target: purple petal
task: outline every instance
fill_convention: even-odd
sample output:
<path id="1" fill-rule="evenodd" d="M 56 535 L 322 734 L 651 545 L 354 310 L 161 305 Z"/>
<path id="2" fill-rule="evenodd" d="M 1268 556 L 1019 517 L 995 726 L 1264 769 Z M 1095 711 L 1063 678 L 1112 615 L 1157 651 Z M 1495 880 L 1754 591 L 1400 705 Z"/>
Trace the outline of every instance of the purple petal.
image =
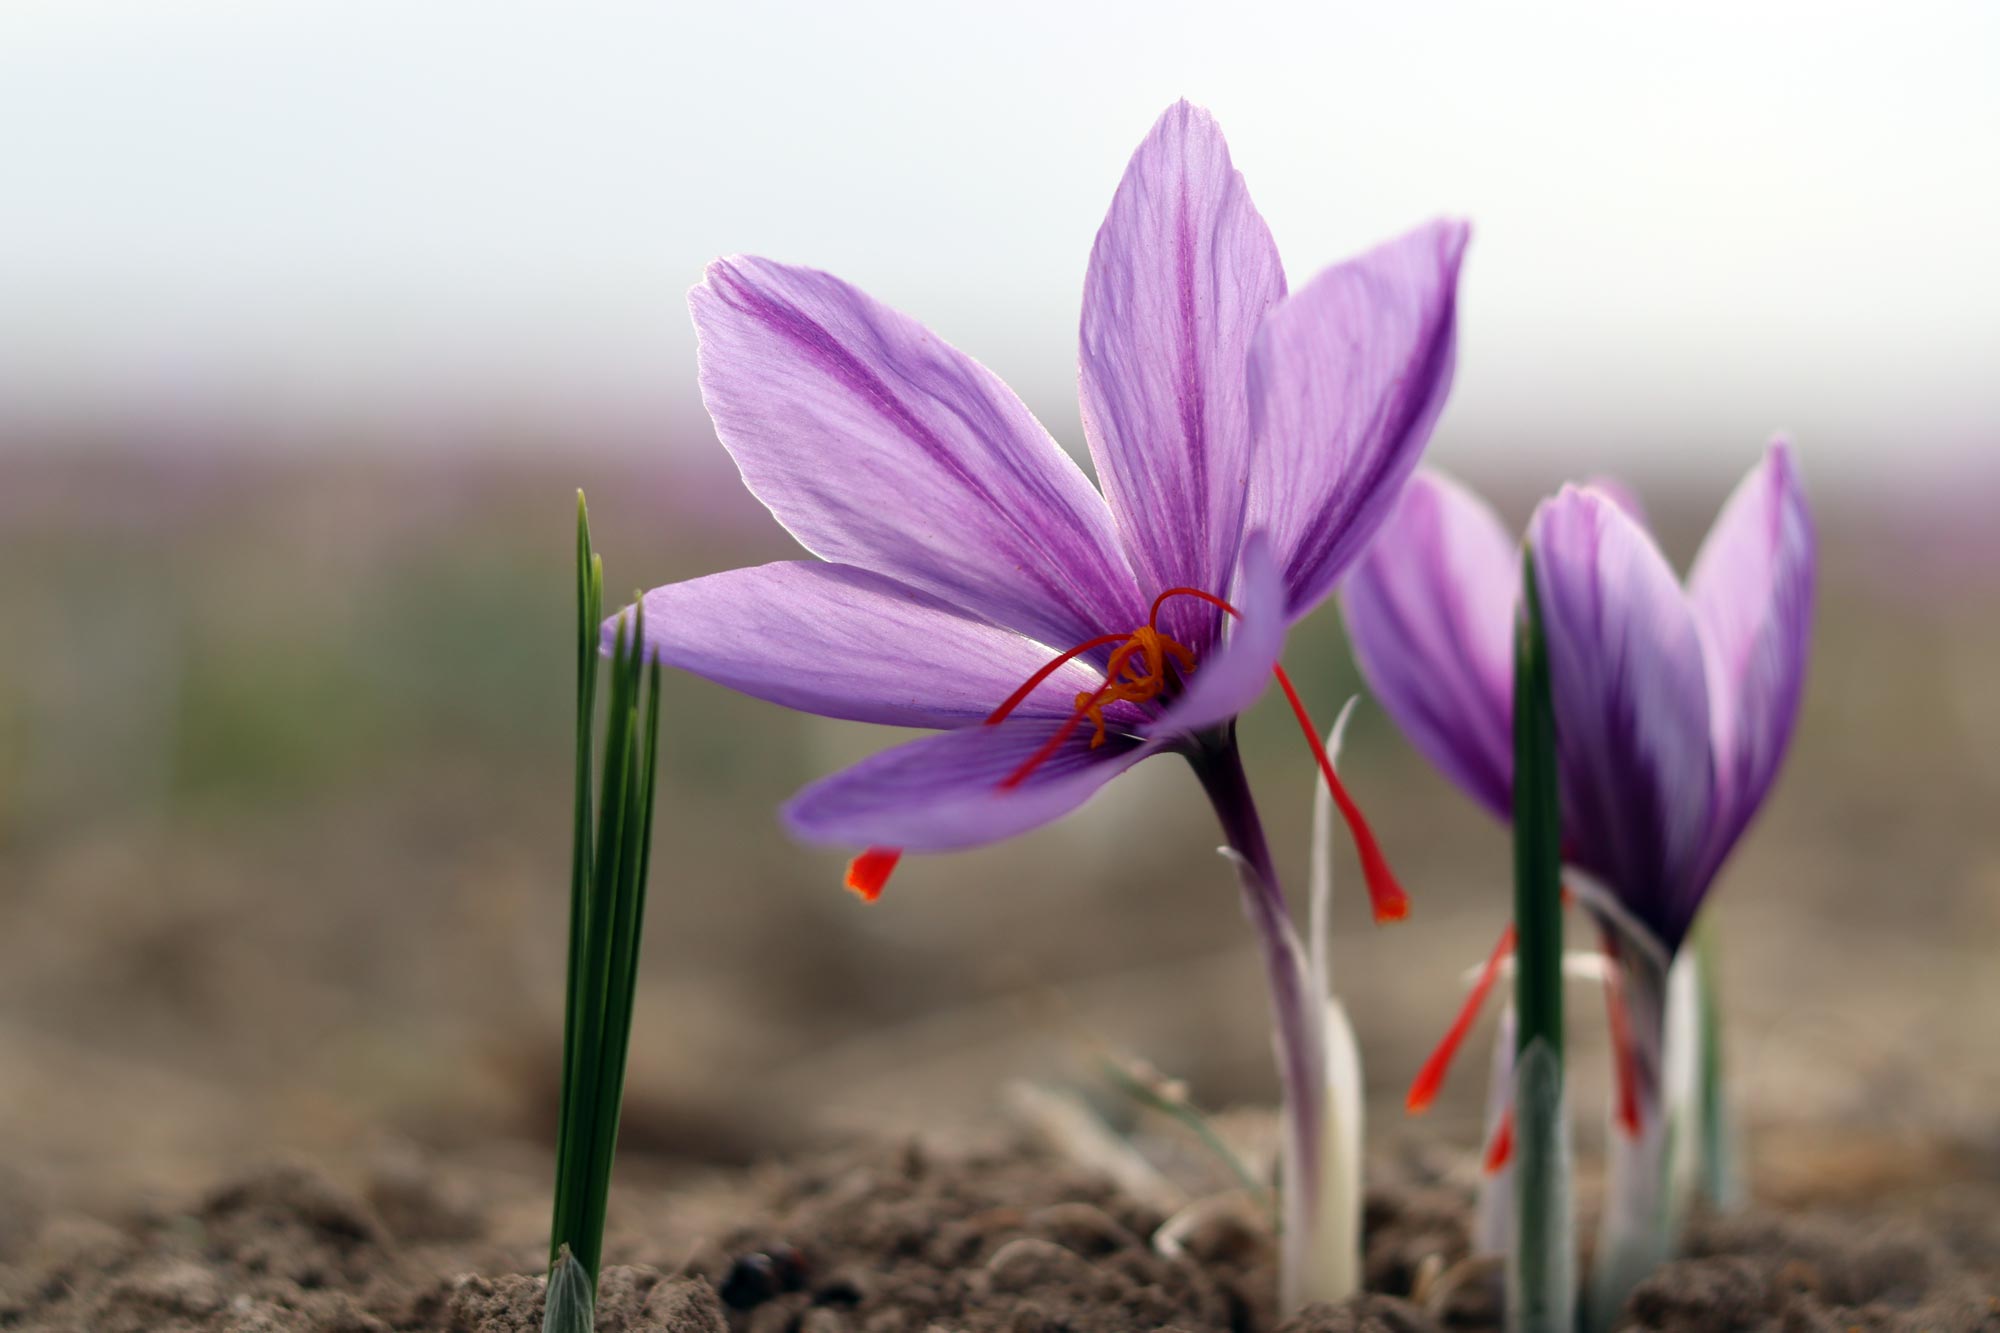
<path id="1" fill-rule="evenodd" d="M 896 578 L 981 618 L 1061 647 L 1144 621 L 1145 611 L 1104 505 L 1081 471 L 998 378 L 911 320 L 822 272 L 742 257 L 717 261 L 689 297 L 700 340 L 700 381 L 706 404 L 747 485 L 806 547 L 823 558 Z"/>
<path id="2" fill-rule="evenodd" d="M 1235 569 L 1251 444 L 1243 368 L 1252 337 L 1264 315 L 1284 294 L 1284 279 L 1274 244 L 1229 156 L 1222 134 L 1210 114 L 1183 101 L 1167 109 L 1132 158 L 1093 246 L 1086 279 L 1081 327 L 1081 395 L 1085 430 L 1099 476 L 1140 584 L 1151 592 L 1184 585 L 1219 594 Z M 1162 629 L 1199 651 L 1205 649 L 1221 623 L 1210 609 L 1182 599 L 1163 616 Z"/>
<path id="3" fill-rule="evenodd" d="M 1039 719 L 969 727 L 912 741 L 879 754 L 804 789 L 783 810 L 793 834 L 806 841 L 857 846 L 891 846 L 920 851 L 956 850 L 1001 840 L 1049 823 L 1080 805 L 1104 783 L 1162 747 L 1115 733 L 1093 749 L 1089 725 L 1076 728 L 1053 754 L 1016 787 L 1004 790 L 1001 785 L 1041 750 L 1063 724 Z"/>
<path id="4" fill-rule="evenodd" d="M 1254 531 L 1245 540 L 1241 565 L 1230 600 L 1241 616 L 1231 621 L 1228 637 L 1199 662 L 1186 691 L 1146 732 L 1153 737 L 1186 735 L 1216 726 L 1244 712 L 1272 682 L 1274 669 L 1282 653 L 1289 623 L 1285 613 L 1285 591 L 1264 533 Z"/>
<path id="5" fill-rule="evenodd" d="M 1629 910 L 1673 950 L 1684 935 L 1705 884 L 1698 882 L 1713 796 L 1708 699 L 1700 634 L 1675 574 L 1648 535 L 1609 496 L 1567 486 L 1539 508 L 1530 527 L 1546 634 L 1564 790 L 1564 836 L 1583 868 L 1601 877 Z"/>
<path id="6" fill-rule="evenodd" d="M 1733 493 L 1704 542 L 1689 579 L 1689 593 L 1705 651 L 1717 774 L 1719 813 L 1710 852 L 1711 871 L 1730 850 L 1770 788 L 1789 743 L 1801 700 L 1809 646 L 1816 565 L 1816 535 L 1789 443 L 1779 439 Z"/>
<path id="7" fill-rule="evenodd" d="M 1650 521 L 1642 499 L 1636 489 L 1622 479 L 1614 476 L 1600 475 L 1589 478 L 1585 484 L 1590 489 L 1600 492 L 1615 503 L 1642 528 L 1650 530 Z"/>
<path id="8" fill-rule="evenodd" d="M 1053 655 L 1044 645 L 976 620 L 891 579 L 851 567 L 810 562 L 785 562 L 721 573 L 651 590 L 642 600 L 647 647 L 664 662 L 767 701 L 831 717 L 886 724 L 946 728 L 980 722 Z M 1015 709 L 1020 716 L 1065 718 L 1073 711 L 1075 693 L 1097 689 L 1102 675 L 1075 662 L 1063 667 Z M 607 642 L 616 622 L 605 623 Z"/>
<path id="9" fill-rule="evenodd" d="M 1511 817 L 1513 624 L 1520 586 L 1519 548 L 1490 507 L 1463 486 L 1439 474 L 1421 470 L 1409 481 L 1389 518 L 1345 580 L 1340 597 L 1352 649 L 1369 688 L 1419 751 L 1452 781 L 1503 820 Z"/>
<path id="10" fill-rule="evenodd" d="M 1439 220 L 1320 275 L 1273 311 L 1255 337 L 1248 363 L 1250 406 L 1257 444 L 1245 523 L 1269 529 L 1290 594 L 1290 613 L 1297 619 L 1323 599 L 1387 516 L 1422 451 L 1449 389 L 1454 365 L 1457 276 L 1469 229 L 1461 222 Z"/>

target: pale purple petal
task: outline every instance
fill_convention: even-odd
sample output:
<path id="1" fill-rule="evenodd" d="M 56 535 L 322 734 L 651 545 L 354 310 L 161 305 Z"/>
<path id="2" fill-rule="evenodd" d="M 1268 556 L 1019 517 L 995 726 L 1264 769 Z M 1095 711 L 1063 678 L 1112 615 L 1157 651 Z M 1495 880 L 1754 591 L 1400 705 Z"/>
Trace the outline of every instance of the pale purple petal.
<path id="1" fill-rule="evenodd" d="M 1511 817 L 1513 625 L 1520 584 L 1519 548 L 1489 506 L 1454 480 L 1420 470 L 1404 489 L 1394 511 L 1342 585 L 1342 607 L 1352 649 L 1368 687 L 1418 750 L 1452 781 L 1503 820 Z"/>
<path id="2" fill-rule="evenodd" d="M 824 558 L 896 578 L 977 616 L 1060 647 L 1143 621 L 1145 609 L 1104 505 L 1083 474 L 999 379 L 913 321 L 825 273 L 740 256 L 715 262 L 689 297 L 700 339 L 700 382 L 707 407 L 747 486 L 808 549 Z"/>
<path id="3" fill-rule="evenodd" d="M 1222 134 L 1210 114 L 1183 101 L 1167 110 L 1131 159 L 1094 244 L 1086 277 L 1081 328 L 1081 396 L 1085 431 L 1102 483 L 1139 582 L 1151 593 L 1183 585 L 1218 594 L 1235 570 L 1251 444 L 1244 361 L 1259 322 L 1285 291 L 1276 247 L 1231 162 Z M 1162 629 L 1198 651 L 1205 649 L 1220 625 L 1211 609 L 1183 600 L 1162 616 Z"/>
<path id="4" fill-rule="evenodd" d="M 1710 852 L 1711 865 L 1719 865 L 1767 794 L 1789 743 L 1801 700 L 1809 647 L 1816 566 L 1816 535 L 1789 443 L 1779 439 L 1731 495 L 1701 548 L 1690 576 L 1689 593 L 1705 651 L 1718 785 L 1718 815 Z"/>
<path id="5" fill-rule="evenodd" d="M 1650 520 L 1642 499 L 1637 490 L 1621 478 L 1607 475 L 1599 475 L 1589 478 L 1585 484 L 1589 488 L 1600 492 L 1615 503 L 1641 527 L 1650 531 Z"/>
<path id="6" fill-rule="evenodd" d="M 1241 616 L 1231 621 L 1226 639 L 1199 662 L 1185 693 L 1145 732 L 1152 737 L 1167 737 L 1198 732 L 1227 721 L 1249 708 L 1270 684 L 1286 639 L 1285 591 L 1264 533 L 1254 531 L 1245 539 L 1241 565 L 1230 600 Z"/>
<path id="7" fill-rule="evenodd" d="M 1685 934 L 1703 886 L 1698 882 L 1711 813 L 1713 790 L 1705 664 L 1692 612 L 1672 570 L 1649 536 L 1613 500 L 1599 492 L 1568 487 L 1537 510 L 1530 531 L 1546 632 L 1564 795 L 1564 839 L 1581 866 L 1602 878 L 1632 912 L 1672 950 Z"/>
<path id="8" fill-rule="evenodd" d="M 813 562 L 783 562 L 717 574 L 651 590 L 642 599 L 646 645 L 662 661 L 772 703 L 831 717 L 896 725 L 947 728 L 981 721 L 1055 654 L 1046 646 L 986 624 L 891 579 L 851 567 Z M 1058 671 L 1015 709 L 1019 716 L 1065 718 L 1073 712 L 1075 694 L 1097 689 L 1102 674 L 1073 662 Z M 616 622 L 606 621 L 607 642 Z"/>
<path id="9" fill-rule="evenodd" d="M 1291 616 L 1300 617 L 1321 601 L 1385 519 L 1423 450 L 1449 389 L 1454 364 L 1457 277 L 1469 229 L 1459 221 L 1437 221 L 1323 273 L 1275 308 L 1256 335 L 1248 361 L 1250 408 L 1256 443 L 1245 524 L 1268 529 L 1289 590 Z"/>
<path id="10" fill-rule="evenodd" d="M 1113 732 L 1096 748 L 1089 725 L 1076 728 L 1058 750 L 1014 789 L 1001 788 L 1062 726 L 1044 718 L 970 727 L 910 741 L 805 788 L 783 810 L 785 820 L 795 835 L 806 841 L 854 846 L 891 846 L 918 851 L 956 850 L 996 841 L 1031 830 L 1072 811 L 1109 780 L 1162 747 Z"/>

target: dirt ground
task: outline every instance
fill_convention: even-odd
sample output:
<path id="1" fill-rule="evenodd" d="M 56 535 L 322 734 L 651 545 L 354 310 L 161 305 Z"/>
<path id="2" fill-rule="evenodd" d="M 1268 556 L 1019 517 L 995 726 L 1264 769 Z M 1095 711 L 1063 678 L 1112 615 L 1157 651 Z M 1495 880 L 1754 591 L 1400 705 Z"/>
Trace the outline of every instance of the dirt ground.
<path id="1" fill-rule="evenodd" d="M 789 553 L 727 477 L 601 460 L 471 467 L 451 461 L 14 458 L 0 495 L 0 1143 L 0 1256 L 46 1277 L 58 1245 L 192 1247 L 235 1294 L 234 1217 L 305 1207 L 260 1164 L 292 1160 L 367 1223 L 346 1242 L 437 1281 L 532 1271 L 544 1218 L 558 1051 L 567 862 L 569 490 L 587 487 L 612 587 L 638 586 Z M 790 845 L 771 810 L 803 781 L 892 740 L 881 731 L 802 718 L 684 679 L 669 693 L 655 877 L 620 1176 L 634 1302 L 667 1302 L 700 1237 L 787 1217 L 784 1189 L 828 1146 L 927 1134 L 954 1145 L 1007 1130 L 1006 1086 L 1091 1087 L 1099 1051 L 1130 1052 L 1188 1081 L 1204 1105 L 1268 1105 L 1274 1085 L 1256 956 L 1190 778 L 1167 763 L 1143 765 L 1062 825 L 996 849 L 908 862 L 881 903 L 866 908 L 838 889 L 839 858 Z M 1938 1292 L 1978 1266 L 1953 1218 L 2000 1183 L 2000 839 L 2000 700 L 1987 685 L 2000 643 L 2000 551 L 1965 509 L 1820 494 L 1825 569 L 1812 681 L 1788 774 L 1716 891 L 1734 1081 L 1760 1206 L 1833 1224 L 1915 1226 Z M 1400 1124 L 1400 1093 L 1457 1003 L 1459 972 L 1484 952 L 1506 911 L 1506 842 L 1363 704 L 1344 765 L 1416 901 L 1411 922 L 1378 932 L 1350 897 L 1335 942 L 1337 975 L 1363 1044 L 1374 1138 L 1463 1152 L 1478 1132 L 1477 1057 L 1424 1122 Z M 1284 717 L 1265 707 L 1246 721 L 1246 743 L 1282 870 L 1302 885 L 1311 768 Z M 1080 1201 L 1145 1239 L 1134 1205 L 1001 1160 L 965 1176 L 966 1197 L 1027 1213 Z M 1329 613 L 1296 635 L 1287 663 L 1324 721 L 1357 686 Z M 384 1171 L 476 1217 L 478 1240 L 408 1232 L 380 1191 Z M 1646 498 L 1683 564 L 1723 488 Z M 1574 990 L 1577 1096 L 1604 1085 L 1601 1002 Z M 1859 1264 L 1808 1258 L 1825 1311 L 1876 1300 Z M 321 1287 L 390 1326 L 445 1327 L 446 1313 L 375 1309 L 336 1265 Z M 1023 1220 L 981 1231 L 965 1262 L 982 1265 L 1013 1240 L 1048 1240 Z M 1777 1289 L 1737 1268 L 1713 1281 L 1755 1304 Z M 1788 1327 L 1820 1327 L 1795 1303 L 1768 1307 Z M 1524 480 L 1503 508 L 1519 519 L 1533 492 Z M 1140 1287 L 1172 1284 L 1135 1258 Z M 1205 1327 L 1188 1306 L 1160 1322 Z"/>
<path id="2" fill-rule="evenodd" d="M 1377 1163 L 1366 1205 L 1365 1296 L 1281 1319 L 1273 1305 L 1276 1277 L 1268 1229 L 1242 1196 L 1208 1195 L 1174 1214 L 1028 1143 L 942 1154 L 914 1142 L 821 1153 L 787 1166 L 625 1190 L 600 1293 L 598 1327 L 611 1333 L 866 1333 L 1180 1330 L 1184 1333 L 1497 1332 L 1505 1300 L 1497 1262 L 1470 1254 L 1463 1175 L 1436 1152 Z M 454 1333 L 531 1333 L 541 1326 L 543 1240 L 534 1228 L 539 1182 L 484 1170 L 445 1171 L 407 1160 L 375 1165 L 352 1191 L 300 1166 L 253 1171 L 176 1206 L 136 1210 L 112 1223 L 59 1215 L 28 1226 L 0 1261 L 0 1327 L 55 1333 L 450 1330 Z M 1758 1210 L 1695 1223 L 1686 1257 L 1660 1271 L 1632 1296 L 1625 1327 L 1669 1333 L 1732 1329 L 2000 1330 L 2000 1194 L 1990 1187 L 1931 1199 L 1922 1209 L 1856 1218 L 1836 1208 L 1789 1214 Z"/>

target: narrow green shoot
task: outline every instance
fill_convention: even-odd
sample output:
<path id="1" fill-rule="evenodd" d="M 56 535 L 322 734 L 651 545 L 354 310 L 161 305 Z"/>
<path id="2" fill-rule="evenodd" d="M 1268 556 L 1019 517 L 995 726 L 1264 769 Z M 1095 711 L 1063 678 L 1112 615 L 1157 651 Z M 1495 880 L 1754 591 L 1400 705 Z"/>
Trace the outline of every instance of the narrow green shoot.
<path id="1" fill-rule="evenodd" d="M 644 661 L 641 612 L 619 619 L 611 657 L 600 783 L 593 804 L 592 775 L 603 580 L 601 562 L 592 549 L 582 493 L 578 496 L 577 740 L 566 1004 L 555 1190 L 545 1331 L 588 1326 L 601 1259 L 606 1206 L 629 1047 L 650 854 L 657 756 L 660 668 Z"/>
<path id="2" fill-rule="evenodd" d="M 1564 1087 L 1563 938 L 1560 799 L 1552 693 L 1532 549 L 1523 556 L 1522 609 L 1516 626 L 1514 719 L 1515 971 L 1515 1195 L 1518 1212 L 1508 1273 L 1508 1327 L 1516 1333 L 1571 1333 L 1575 1325 L 1575 1269 Z"/>

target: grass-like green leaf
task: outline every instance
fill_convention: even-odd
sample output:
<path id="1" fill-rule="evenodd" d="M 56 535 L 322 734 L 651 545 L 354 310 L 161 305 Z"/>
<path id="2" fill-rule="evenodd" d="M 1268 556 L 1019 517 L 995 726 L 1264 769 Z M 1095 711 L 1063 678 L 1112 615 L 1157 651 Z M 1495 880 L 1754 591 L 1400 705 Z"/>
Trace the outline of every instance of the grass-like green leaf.
<path id="1" fill-rule="evenodd" d="M 1514 1071 L 1515 1142 L 1513 1172 L 1519 1212 L 1507 1284 L 1508 1328 L 1512 1333 L 1571 1333 L 1576 1327 L 1577 1289 L 1573 1216 L 1570 1193 L 1571 1159 L 1562 1059 L 1555 1049 L 1538 1039 L 1517 1054 Z"/>
<path id="2" fill-rule="evenodd" d="M 1509 1327 L 1517 1333 L 1570 1333 L 1574 1326 L 1575 1289 L 1564 1087 L 1563 999 L 1563 921 L 1561 901 L 1561 820 L 1552 690 L 1532 552 L 1523 552 L 1522 609 L 1516 626 L 1514 713 L 1514 820 L 1516 960 L 1516 1202 L 1519 1213 L 1509 1271 Z"/>
<path id="3" fill-rule="evenodd" d="M 571 1267 L 593 1291 L 601 1263 L 605 1215 L 631 1031 L 650 853 L 658 743 L 660 669 L 644 660 L 642 611 L 619 617 L 610 660 L 601 767 L 594 804 L 591 782 L 602 599 L 602 564 L 591 548 L 586 510 L 578 494 L 577 740 L 569 946 L 556 1186 L 551 1239 L 551 1317 L 558 1273 Z"/>

